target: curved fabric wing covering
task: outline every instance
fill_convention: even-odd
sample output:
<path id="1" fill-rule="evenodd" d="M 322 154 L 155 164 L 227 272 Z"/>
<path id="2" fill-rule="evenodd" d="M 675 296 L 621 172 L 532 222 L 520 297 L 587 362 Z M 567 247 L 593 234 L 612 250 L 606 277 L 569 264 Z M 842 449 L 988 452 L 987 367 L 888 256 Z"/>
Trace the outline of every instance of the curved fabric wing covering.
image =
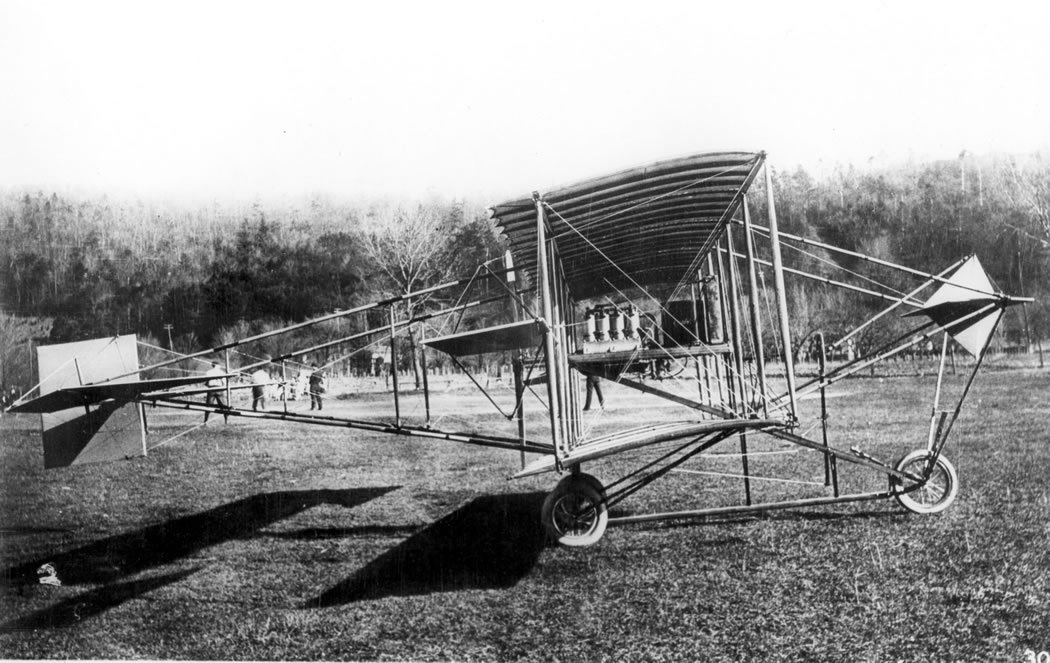
<path id="1" fill-rule="evenodd" d="M 721 152 L 701 154 L 659 162 L 542 193 L 550 234 L 564 270 L 565 278 L 574 298 L 581 299 L 635 286 L 676 285 L 692 272 L 721 235 L 764 162 L 764 152 Z M 509 242 L 517 267 L 531 275 L 536 273 L 537 212 L 533 197 L 504 202 L 491 208 L 491 214 Z"/>

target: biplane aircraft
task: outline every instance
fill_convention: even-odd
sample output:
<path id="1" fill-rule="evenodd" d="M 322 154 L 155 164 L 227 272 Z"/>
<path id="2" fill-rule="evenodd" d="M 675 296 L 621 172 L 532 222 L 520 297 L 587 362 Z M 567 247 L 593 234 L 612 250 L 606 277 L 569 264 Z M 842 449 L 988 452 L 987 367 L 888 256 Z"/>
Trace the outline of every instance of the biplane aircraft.
<path id="1" fill-rule="evenodd" d="M 147 430 L 145 405 L 385 433 L 500 448 L 521 454 L 520 478 L 547 473 L 561 474 L 538 514 L 553 539 L 569 547 L 597 543 L 610 523 L 685 518 L 892 498 L 909 511 L 925 514 L 943 511 L 956 498 L 959 477 L 943 451 L 1005 308 L 1028 300 L 1003 294 L 992 283 L 975 255 L 928 273 L 779 231 L 770 170 L 764 152 L 718 152 L 667 160 L 492 206 L 491 217 L 507 243 L 507 256 L 481 266 L 471 276 L 141 367 L 134 335 L 38 347 L 40 385 L 10 410 L 41 413 L 45 464 L 50 467 L 144 455 Z M 232 379 L 265 363 L 275 366 L 331 348 L 389 348 L 392 358 L 410 330 L 420 338 L 428 321 L 452 320 L 449 332 L 422 338 L 424 419 L 404 418 L 397 370 L 392 372 L 393 417 L 351 418 L 283 409 L 264 411 L 229 406 Z M 842 379 L 933 341 L 940 341 L 938 378 L 923 444 L 894 462 L 828 442 L 826 389 Z M 819 372 L 805 378 L 795 370 L 787 278 L 810 279 L 882 304 L 873 316 L 835 341 L 836 349 L 880 321 L 908 322 L 906 330 L 867 351 L 830 365 L 819 334 Z M 432 416 L 425 356 L 436 350 L 464 368 L 463 357 L 505 352 L 513 357 L 514 401 L 508 413 L 490 398 L 511 428 L 509 432 L 446 430 Z M 740 459 L 745 498 L 737 505 L 610 517 L 610 509 L 711 448 L 728 444 Z M 787 500 L 754 501 L 750 489 L 749 442 L 761 436 L 820 457 L 825 467 L 824 495 Z M 596 434 L 580 404 L 584 380 L 609 380 L 681 406 L 682 418 Z M 232 367 L 229 351 L 252 342 L 353 315 L 372 322 L 354 334 L 251 364 Z M 892 285 L 836 278 L 785 266 L 782 253 L 786 249 L 817 252 L 827 266 L 862 264 L 895 274 Z M 950 348 L 960 347 L 977 358 L 956 400 L 945 404 L 941 387 Z M 841 461 L 884 476 L 884 490 L 848 493 L 840 490 L 837 467 Z M 207 357 L 225 365 L 222 386 L 209 386 L 203 373 L 171 377 L 164 369 Z M 485 306 L 505 307 L 505 323 L 479 329 L 456 329 L 466 310 Z M 523 411 L 527 397 L 542 404 L 546 434 L 526 434 Z M 585 470 L 612 457 L 623 475 L 603 482 Z M 765 223 L 753 221 L 749 204 L 753 187 L 764 189 Z M 800 400 L 821 399 L 815 424 L 803 421 Z M 687 392 L 665 386 L 670 378 L 693 385 Z M 484 297 L 474 298 L 482 282 L 496 285 Z M 426 308 L 405 306 L 440 293 Z M 631 460 L 641 449 L 650 452 L 634 465 Z M 225 399 L 203 398 L 224 391 Z M 764 173 L 764 187 L 753 186 Z"/>

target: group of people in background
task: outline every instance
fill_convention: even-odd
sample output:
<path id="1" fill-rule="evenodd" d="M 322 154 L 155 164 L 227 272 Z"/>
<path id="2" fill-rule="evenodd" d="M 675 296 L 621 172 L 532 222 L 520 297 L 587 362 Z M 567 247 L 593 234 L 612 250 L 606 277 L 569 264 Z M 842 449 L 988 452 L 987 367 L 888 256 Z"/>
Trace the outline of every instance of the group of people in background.
<path id="1" fill-rule="evenodd" d="M 311 402 L 310 410 L 322 410 L 327 386 L 327 377 L 323 368 L 313 364 L 308 368 L 301 369 L 294 380 L 284 381 L 272 377 L 265 367 L 260 367 L 249 375 L 252 394 L 252 411 L 266 410 L 268 396 L 272 387 L 276 386 L 279 400 L 296 400 L 301 396 L 308 394 Z M 227 385 L 229 378 L 228 373 L 216 361 L 212 361 L 209 369 L 205 372 L 207 392 L 204 405 L 214 407 L 223 414 L 224 420 L 228 423 L 230 406 L 227 402 Z M 19 389 L 14 386 L 0 388 L 0 411 L 4 410 L 15 403 L 21 396 Z M 204 422 L 208 421 L 211 411 L 205 411 Z"/>
<path id="2" fill-rule="evenodd" d="M 272 377 L 265 366 L 260 366 L 249 375 L 253 411 L 266 411 L 268 397 L 276 386 L 279 400 L 297 400 L 301 395 L 309 394 L 312 410 L 323 410 L 324 395 L 327 391 L 327 377 L 322 367 L 312 364 L 309 368 L 300 370 L 295 379 L 286 381 Z M 231 409 L 226 400 L 227 395 L 228 373 L 214 360 L 205 375 L 209 379 L 204 383 L 208 390 L 204 405 L 215 407 L 220 412 Z M 206 411 L 204 421 L 207 422 L 211 411 Z M 224 419 L 228 422 L 228 412 L 223 412 Z"/>

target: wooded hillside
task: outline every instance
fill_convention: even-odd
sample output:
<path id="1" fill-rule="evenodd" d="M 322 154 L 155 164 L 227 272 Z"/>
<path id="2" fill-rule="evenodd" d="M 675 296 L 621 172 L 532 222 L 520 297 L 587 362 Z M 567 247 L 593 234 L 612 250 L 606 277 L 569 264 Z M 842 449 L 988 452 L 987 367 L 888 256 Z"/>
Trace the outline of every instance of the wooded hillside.
<path id="1" fill-rule="evenodd" d="M 293 321 L 436 283 L 450 276 L 469 275 L 476 264 L 503 253 L 483 206 L 494 201 L 428 201 L 409 204 L 334 202 L 317 196 L 292 205 L 211 206 L 193 209 L 135 201 L 75 198 L 50 192 L 0 191 L 0 311 L 7 318 L 31 319 L 36 333 L 54 342 L 133 332 L 190 351 L 229 335 Z M 956 161 L 934 162 L 882 170 L 841 167 L 820 180 L 800 168 L 773 174 L 781 229 L 932 272 L 971 252 L 977 253 L 997 284 L 1010 293 L 1037 297 L 1027 320 L 1032 334 L 1044 337 L 1050 329 L 1050 168 L 1042 158 L 970 157 L 964 154 Z M 845 326 L 853 314 L 815 285 L 805 285 L 799 299 L 815 326 Z M 27 382 L 14 331 L 0 346 L 8 375 L 0 379 Z M 785 260 L 812 269 L 828 269 L 813 258 L 788 251 Z M 751 199 L 752 216 L 764 219 L 763 195 Z"/>

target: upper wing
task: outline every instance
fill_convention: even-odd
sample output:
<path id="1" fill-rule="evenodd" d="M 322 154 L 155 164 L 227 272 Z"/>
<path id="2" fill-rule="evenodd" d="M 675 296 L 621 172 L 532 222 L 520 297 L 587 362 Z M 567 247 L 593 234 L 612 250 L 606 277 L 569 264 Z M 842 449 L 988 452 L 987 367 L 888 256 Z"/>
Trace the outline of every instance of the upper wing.
<path id="1" fill-rule="evenodd" d="M 763 152 L 721 152 L 700 154 L 651 164 L 542 193 L 540 197 L 549 229 L 547 237 L 555 242 L 566 282 L 577 300 L 615 292 L 632 286 L 673 285 L 695 270 L 724 230 L 766 158 Z M 495 205 L 490 212 L 507 239 L 518 269 L 528 274 L 536 275 L 537 202 L 531 196 Z"/>

